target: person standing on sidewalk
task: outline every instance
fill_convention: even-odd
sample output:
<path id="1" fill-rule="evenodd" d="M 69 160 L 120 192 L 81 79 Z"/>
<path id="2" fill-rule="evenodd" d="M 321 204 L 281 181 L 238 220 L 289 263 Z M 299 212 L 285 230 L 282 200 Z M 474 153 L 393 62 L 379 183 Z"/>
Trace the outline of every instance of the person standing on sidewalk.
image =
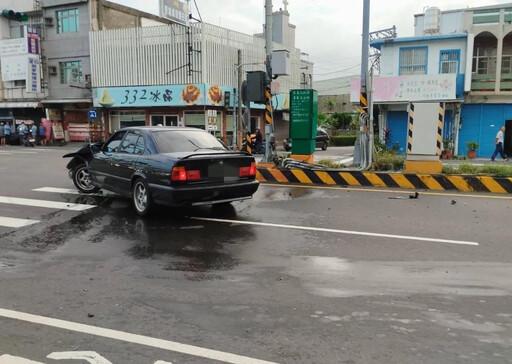
<path id="1" fill-rule="evenodd" d="M 5 144 L 5 135 L 4 124 L 2 121 L 0 124 L 0 146 L 4 146 Z"/>
<path id="2" fill-rule="evenodd" d="M 41 122 L 39 128 L 39 138 L 42 146 L 46 146 L 47 145 L 46 140 L 46 128 L 43 123 L 44 122 Z"/>
<path id="3" fill-rule="evenodd" d="M 9 122 L 7 121 L 3 127 L 4 128 L 4 144 L 2 145 L 7 145 L 5 144 L 6 142 L 8 146 L 10 143 L 11 145 L 11 127 Z"/>
<path id="4" fill-rule="evenodd" d="M 504 155 L 503 148 L 504 134 L 505 130 L 505 126 L 502 126 L 498 133 L 497 133 L 495 142 L 496 148 L 491 158 L 491 161 L 494 161 L 497 155 L 500 154 L 503 159 L 507 160 L 506 156 Z"/>

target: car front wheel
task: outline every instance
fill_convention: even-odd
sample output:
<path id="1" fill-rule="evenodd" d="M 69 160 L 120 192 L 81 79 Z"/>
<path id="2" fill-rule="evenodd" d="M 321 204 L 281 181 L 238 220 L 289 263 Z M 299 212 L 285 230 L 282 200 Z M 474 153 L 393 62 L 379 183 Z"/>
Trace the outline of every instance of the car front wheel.
<path id="1" fill-rule="evenodd" d="M 327 151 L 328 144 L 325 140 L 322 145 L 321 149 L 325 151 L 326 149 Z"/>
<path id="2" fill-rule="evenodd" d="M 87 166 L 84 164 L 80 164 L 74 168 L 72 175 L 72 179 L 74 184 L 79 191 L 83 193 L 93 193 L 99 191 L 99 188 L 92 184 L 89 174 Z"/>
<path id="3" fill-rule="evenodd" d="M 135 182 L 133 186 L 132 193 L 132 198 L 134 207 L 138 215 L 143 216 L 147 216 L 149 213 L 153 204 L 148 186 L 146 182 L 142 178 L 138 178 Z"/>

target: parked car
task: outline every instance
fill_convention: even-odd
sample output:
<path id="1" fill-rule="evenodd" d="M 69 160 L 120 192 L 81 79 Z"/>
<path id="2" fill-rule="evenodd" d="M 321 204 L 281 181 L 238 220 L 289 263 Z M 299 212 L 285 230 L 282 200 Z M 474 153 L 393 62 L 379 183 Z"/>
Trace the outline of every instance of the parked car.
<path id="1" fill-rule="evenodd" d="M 327 150 L 328 145 L 330 140 L 329 135 L 325 131 L 321 129 L 317 129 L 317 134 L 315 146 L 316 148 L 320 148 L 323 150 Z M 292 147 L 292 139 L 289 137 L 283 141 L 283 146 L 286 151 L 291 151 Z"/>
<path id="2" fill-rule="evenodd" d="M 256 166 L 254 157 L 248 153 L 231 151 L 210 134 L 200 129 L 177 127 L 131 127 L 115 132 L 105 144 L 91 144 L 63 157 L 74 157 L 66 166 L 75 185 L 81 192 L 90 193 L 104 189 L 132 199 L 134 208 L 140 216 L 148 215 L 154 203 L 173 206 L 188 206 L 227 203 L 251 198 L 260 184 L 256 179 Z"/>

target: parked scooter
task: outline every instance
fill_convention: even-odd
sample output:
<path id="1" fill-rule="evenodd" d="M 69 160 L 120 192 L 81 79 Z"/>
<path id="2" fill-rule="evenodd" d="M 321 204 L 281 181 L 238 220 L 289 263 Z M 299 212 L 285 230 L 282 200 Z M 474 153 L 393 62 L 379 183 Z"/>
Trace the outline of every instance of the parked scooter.
<path id="1" fill-rule="evenodd" d="M 266 141 L 264 140 L 261 142 L 256 142 L 256 135 L 247 133 L 246 137 L 243 140 L 241 150 L 244 151 L 249 152 L 248 148 L 247 148 L 249 145 L 250 149 L 250 153 L 253 154 L 265 154 L 265 149 Z M 271 138 L 271 147 L 274 152 L 276 148 L 275 138 L 272 135 Z M 250 142 L 248 144 L 249 138 Z M 250 138 L 247 137 L 248 135 Z"/>

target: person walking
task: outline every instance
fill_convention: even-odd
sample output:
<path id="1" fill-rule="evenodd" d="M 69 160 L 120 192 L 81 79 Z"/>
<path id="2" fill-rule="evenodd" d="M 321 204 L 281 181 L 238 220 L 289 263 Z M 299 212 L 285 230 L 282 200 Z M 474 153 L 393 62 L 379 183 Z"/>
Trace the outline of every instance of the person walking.
<path id="1" fill-rule="evenodd" d="M 4 144 L 2 145 L 9 145 L 11 142 L 10 137 L 11 139 L 11 127 L 9 122 L 7 121 L 3 127 L 4 131 Z"/>
<path id="2" fill-rule="evenodd" d="M 4 146 L 5 144 L 5 135 L 4 124 L 2 121 L 0 124 L 0 146 Z"/>
<path id="3" fill-rule="evenodd" d="M 27 146 L 27 142 L 28 136 L 29 131 L 27 126 L 23 120 L 20 125 L 17 127 L 18 137 L 21 145 Z"/>
<path id="4" fill-rule="evenodd" d="M 504 154 L 503 149 L 504 134 L 505 130 L 505 126 L 502 126 L 498 132 L 496 136 L 495 143 L 496 147 L 494 152 L 491 158 L 491 161 L 494 161 L 497 155 L 500 154 L 501 156 L 505 161 L 508 160 Z"/>
<path id="5" fill-rule="evenodd" d="M 41 122 L 39 128 L 39 139 L 41 143 L 42 146 L 46 146 L 46 128 L 43 123 L 44 122 Z"/>

